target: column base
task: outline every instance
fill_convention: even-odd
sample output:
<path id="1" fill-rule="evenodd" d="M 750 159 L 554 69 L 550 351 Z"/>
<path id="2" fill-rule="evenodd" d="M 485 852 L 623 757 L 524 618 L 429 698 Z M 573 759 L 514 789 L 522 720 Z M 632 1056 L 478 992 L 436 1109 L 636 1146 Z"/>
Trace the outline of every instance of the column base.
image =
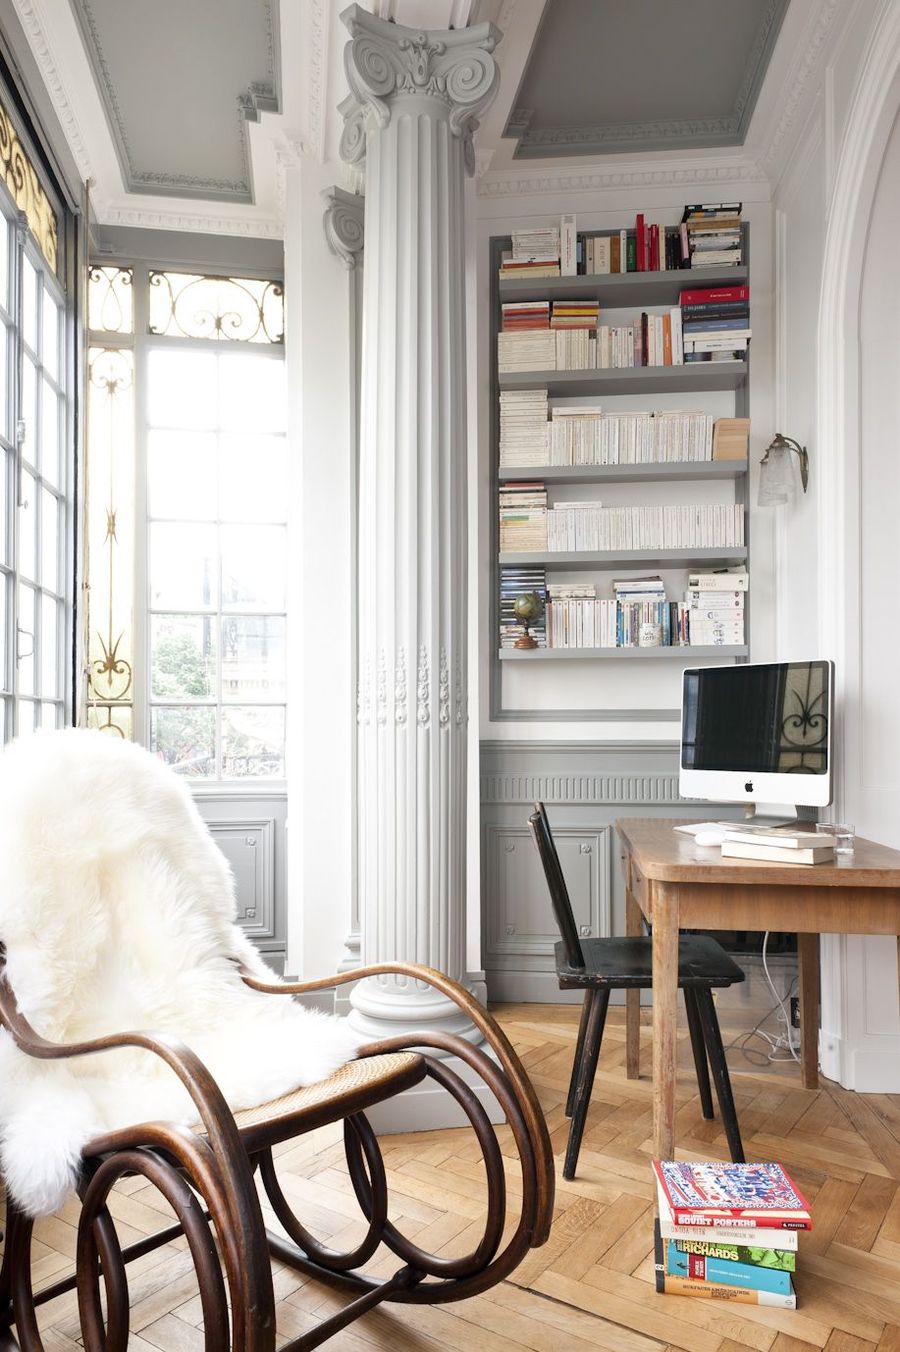
<path id="1" fill-rule="evenodd" d="M 469 1126 L 469 1120 L 456 1102 L 441 1086 L 427 1078 L 420 1083 L 389 1100 L 366 1110 L 366 1115 L 377 1135 L 385 1135 L 463 1127 Z M 491 1091 L 472 1068 L 454 1056 L 444 1059 L 444 1064 L 458 1075 L 476 1096 L 492 1124 L 502 1124 L 506 1119 L 502 1108 Z"/>

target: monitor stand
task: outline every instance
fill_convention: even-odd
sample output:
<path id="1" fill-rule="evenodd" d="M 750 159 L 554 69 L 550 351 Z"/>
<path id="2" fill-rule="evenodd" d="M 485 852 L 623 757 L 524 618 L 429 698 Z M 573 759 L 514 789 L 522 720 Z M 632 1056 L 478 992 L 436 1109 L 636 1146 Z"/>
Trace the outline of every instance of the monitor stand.
<path id="1" fill-rule="evenodd" d="M 755 803 L 745 805 L 745 825 L 763 828 L 769 828 L 790 825 L 798 820 L 796 805 L 779 804 Z"/>

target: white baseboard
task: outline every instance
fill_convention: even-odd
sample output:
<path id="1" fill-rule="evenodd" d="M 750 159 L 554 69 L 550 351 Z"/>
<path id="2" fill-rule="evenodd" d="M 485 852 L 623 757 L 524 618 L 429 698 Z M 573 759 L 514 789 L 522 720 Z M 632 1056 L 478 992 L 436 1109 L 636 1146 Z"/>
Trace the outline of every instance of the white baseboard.
<path id="1" fill-rule="evenodd" d="M 865 1038 L 868 1045 L 862 1046 L 823 1029 L 820 1034 L 820 1065 L 823 1076 L 839 1083 L 843 1088 L 861 1093 L 900 1093 L 900 1037 L 888 1035 Z"/>

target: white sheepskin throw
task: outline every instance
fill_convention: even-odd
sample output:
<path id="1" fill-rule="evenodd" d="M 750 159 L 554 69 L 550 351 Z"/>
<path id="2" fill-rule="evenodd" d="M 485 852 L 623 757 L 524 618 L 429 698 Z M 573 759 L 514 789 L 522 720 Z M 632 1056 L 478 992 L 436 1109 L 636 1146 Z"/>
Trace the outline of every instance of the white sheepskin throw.
<path id="1" fill-rule="evenodd" d="M 38 1033 L 55 1042 L 74 1042 L 120 1031 L 162 1031 L 179 1037 L 207 1065 L 233 1110 L 253 1106 L 328 1076 L 356 1054 L 357 1043 L 343 1021 L 305 1009 L 288 997 L 256 993 L 241 981 L 236 962 L 264 977 L 272 976 L 234 921 L 235 896 L 229 867 L 204 825 L 183 782 L 149 752 L 102 733 L 71 730 L 24 737 L 0 753 L 0 938 L 6 947 L 7 974 L 21 1010 Z M 77 1177 L 82 1146 L 97 1132 L 152 1120 L 198 1121 L 194 1106 L 174 1073 L 157 1056 L 144 1050 L 111 1051 L 64 1061 L 36 1060 L 19 1051 L 5 1029 L 0 1032 L 0 1155 L 8 1189 L 25 1212 L 37 1216 L 57 1211 Z"/>

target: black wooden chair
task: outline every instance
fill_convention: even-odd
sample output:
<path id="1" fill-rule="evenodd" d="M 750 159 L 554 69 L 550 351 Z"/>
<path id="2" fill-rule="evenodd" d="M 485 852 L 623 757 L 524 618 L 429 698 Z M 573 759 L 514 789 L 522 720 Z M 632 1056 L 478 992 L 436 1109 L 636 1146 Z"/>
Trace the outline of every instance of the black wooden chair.
<path id="1" fill-rule="evenodd" d="M 554 947 L 560 989 L 585 989 L 584 1001 L 566 1107 L 571 1124 L 563 1171 L 564 1179 L 574 1179 L 599 1054 L 611 990 L 651 988 L 652 984 L 652 938 L 644 936 L 580 939 L 544 805 L 538 802 L 529 822 L 541 859 L 561 940 Z M 679 938 L 679 987 L 683 990 L 703 1116 L 714 1119 L 709 1073 L 711 1067 L 731 1160 L 742 1163 L 745 1159 L 712 990 L 744 981 L 744 973 L 713 938 L 699 934 Z"/>

